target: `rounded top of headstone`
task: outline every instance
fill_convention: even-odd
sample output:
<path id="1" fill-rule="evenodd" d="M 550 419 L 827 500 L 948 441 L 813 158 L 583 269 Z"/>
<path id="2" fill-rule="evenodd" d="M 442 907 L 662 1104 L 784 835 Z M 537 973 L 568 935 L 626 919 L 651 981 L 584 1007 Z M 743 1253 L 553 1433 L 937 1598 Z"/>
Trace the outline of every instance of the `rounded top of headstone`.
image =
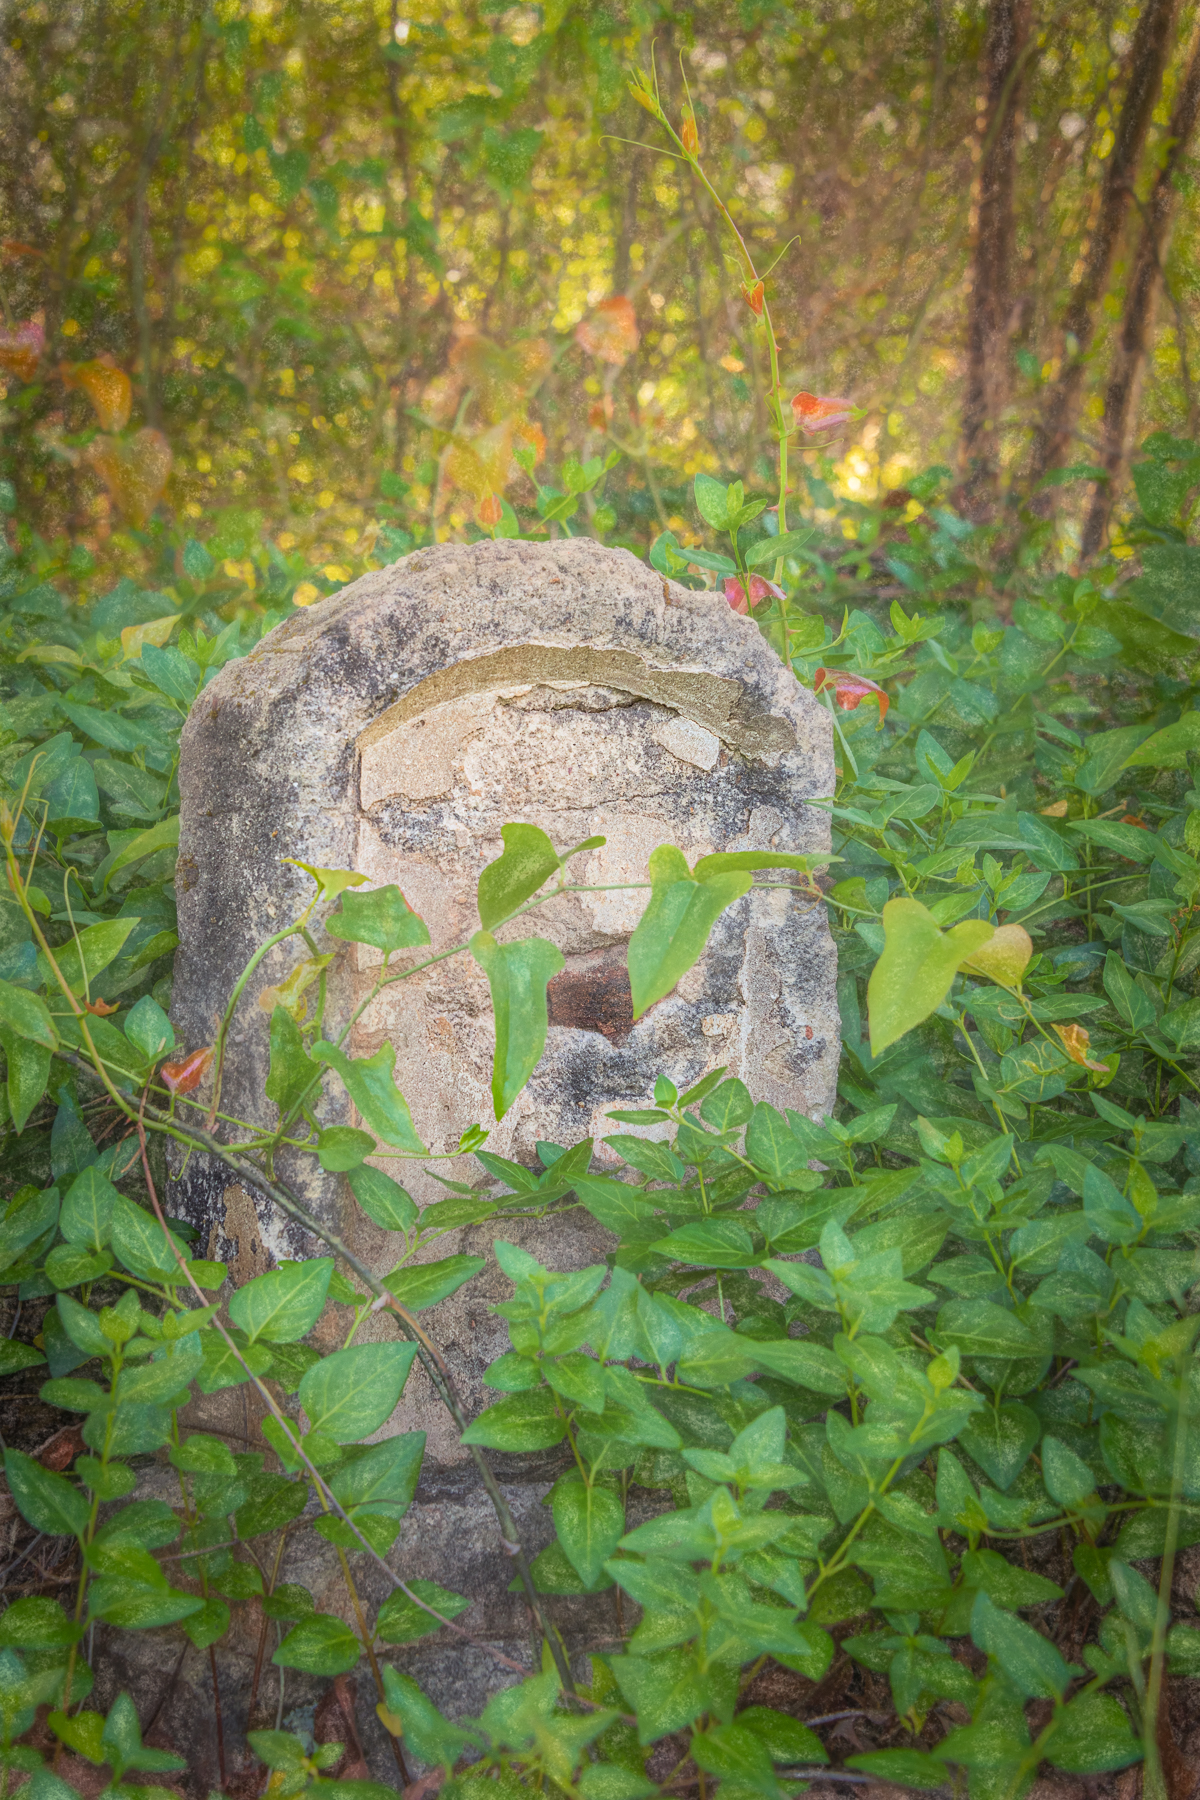
<path id="1" fill-rule="evenodd" d="M 657 700 L 716 734 L 731 750 L 762 762 L 823 753 L 829 728 L 824 712 L 770 648 L 753 621 L 732 611 L 720 592 L 691 590 L 666 580 L 629 552 L 577 538 L 544 543 L 510 540 L 441 545 L 417 551 L 282 622 L 244 659 L 227 665 L 194 708 L 188 731 L 202 732 L 214 709 L 231 702 L 245 721 L 282 726 L 286 715 L 361 743 L 403 721 L 406 707 L 422 707 L 466 693 L 533 683 L 594 684 Z"/>

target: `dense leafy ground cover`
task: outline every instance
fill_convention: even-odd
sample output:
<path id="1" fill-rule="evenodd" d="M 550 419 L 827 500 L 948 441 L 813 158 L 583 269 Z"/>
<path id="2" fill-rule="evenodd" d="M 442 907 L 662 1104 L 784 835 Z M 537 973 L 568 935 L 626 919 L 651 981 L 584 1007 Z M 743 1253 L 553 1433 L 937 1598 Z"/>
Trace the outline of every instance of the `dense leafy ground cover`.
<path id="1" fill-rule="evenodd" d="M 838 1109 L 823 1125 L 777 1113 L 719 1075 L 680 1096 L 665 1078 L 609 1139 L 627 1164 L 618 1180 L 589 1173 L 590 1146 L 545 1146 L 541 1171 L 503 1163 L 472 1135 L 445 1203 L 418 1216 L 401 1188 L 362 1161 L 375 1142 L 422 1152 L 402 1099 L 322 1041 L 308 957 L 269 1023 L 279 1130 L 342 1169 L 369 1216 L 398 1235 L 391 1274 L 323 1255 L 228 1290 L 223 1268 L 192 1259 L 179 1221 L 170 1248 L 149 1190 L 167 1133 L 204 1143 L 200 1046 L 176 1044 L 169 1020 L 178 727 L 212 672 L 291 608 L 230 617 L 203 546 L 184 540 L 150 589 L 125 582 L 86 610 L 64 603 L 34 538 L 4 564 L 5 845 L 0 1037 L 6 1056 L 3 1249 L 9 1386 L 83 1421 L 83 1453 L 58 1472 L 10 1446 L 8 1484 L 30 1530 L 75 1545 L 76 1604 L 31 1581 L 0 1619 L 6 1764 L 44 1800 L 62 1791 L 27 1734 L 42 1703 L 61 1742 L 127 1792 L 178 1762 L 142 1746 L 134 1702 L 90 1713 L 89 1649 L 110 1629 L 182 1629 L 198 1647 L 219 1646 L 233 1607 L 258 1605 L 275 1624 L 277 1665 L 333 1677 L 367 1659 L 405 1756 L 470 1788 L 483 1772 L 601 1800 L 707 1783 L 771 1798 L 827 1766 L 932 1788 L 959 1777 L 986 1800 L 1025 1792 L 1038 1769 L 1113 1772 L 1148 1754 L 1147 1791 L 1184 1793 L 1167 1695 L 1200 1670 L 1200 1633 L 1173 1576 L 1200 1529 L 1193 1290 L 1200 1211 L 1200 959 L 1195 621 L 1185 506 L 1199 466 L 1193 446 L 1158 437 L 1138 469 L 1140 561 L 992 586 L 989 542 L 943 499 L 944 471 L 912 483 L 900 509 L 841 503 L 811 480 L 806 515 L 835 515 L 783 558 L 781 589 L 757 602 L 761 626 L 832 709 L 839 771 L 824 900 L 838 944 L 843 1053 Z M 471 1596 L 402 1580 L 374 1618 L 319 1612 L 272 1570 L 279 1533 L 306 1512 L 351 1566 L 387 1554 L 418 1481 L 422 1445 L 411 1433 L 365 1449 L 437 1329 L 437 1302 L 478 1271 L 470 1257 L 413 1265 L 414 1251 L 467 1221 L 494 1224 L 512 1347 L 487 1373 L 498 1399 L 465 1432 L 478 1451 L 570 1452 L 551 1495 L 556 1541 L 529 1566 L 539 1648 L 523 1682 L 499 1692 L 480 1721 L 446 1721 L 388 1661 L 388 1646 L 469 1626 Z M 671 985 L 754 874 L 664 859 L 629 961 L 639 1010 Z M 739 1698 L 765 1665 L 817 1682 L 844 1658 L 893 1708 L 855 1756 L 792 1714 Z M 304 926 L 379 945 L 401 979 L 425 933 L 408 909 L 321 872 Z M 698 518 L 723 534 L 699 564 L 661 538 L 652 560 L 696 584 L 778 560 L 767 513 L 737 525 L 742 494 L 699 482 Z M 608 1263 L 565 1277 L 504 1244 L 504 1222 L 578 1205 L 615 1234 Z M 262 1452 L 247 1456 L 176 1424 L 183 1398 L 254 1379 L 270 1406 Z M 515 838 L 480 886 L 485 933 L 571 875 L 536 835 Z M 608 1594 L 624 1595 L 624 1647 L 565 1663 L 553 1596 Z M 330 1782 L 335 1753 L 266 1729 L 250 1740 L 280 1793 Z M 382 1295 L 400 1335 L 321 1356 L 304 1340 L 331 1303 L 354 1326 Z M 496 1111 L 510 1104 L 541 1049 L 536 1005 L 500 1030 Z M 271 1140 L 227 1127 L 224 1152 L 285 1209 L 296 1202 L 269 1174 Z M 321 1132 L 316 1094 L 333 1069 L 359 1099 L 366 1133 Z M 159 1453 L 180 1471 L 179 1505 L 133 1499 L 139 1466 Z M 641 1490 L 657 1516 L 627 1533 L 626 1509 Z M 660 1145 L 620 1129 L 650 1119 L 669 1127 Z"/>

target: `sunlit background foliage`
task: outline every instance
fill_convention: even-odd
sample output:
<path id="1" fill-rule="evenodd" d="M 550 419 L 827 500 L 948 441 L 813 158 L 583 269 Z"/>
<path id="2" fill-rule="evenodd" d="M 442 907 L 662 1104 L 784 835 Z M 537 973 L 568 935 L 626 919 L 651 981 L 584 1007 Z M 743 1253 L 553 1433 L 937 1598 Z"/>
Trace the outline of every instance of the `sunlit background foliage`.
<path id="1" fill-rule="evenodd" d="M 563 462 L 622 453 L 615 471 L 585 495 L 571 525 L 643 551 L 659 529 L 693 530 L 689 483 L 698 470 L 772 482 L 764 345 L 687 166 L 623 141 L 654 135 L 625 90 L 628 71 L 655 54 L 667 108 L 678 118 L 687 76 L 706 161 L 764 262 L 784 251 L 770 285 L 787 390 L 849 394 L 866 413 L 837 445 L 806 454 L 849 500 L 895 491 L 933 461 L 961 472 L 959 429 L 982 160 L 994 141 L 983 74 L 988 8 L 949 0 L 746 0 L 673 9 L 643 0 L 498 6 L 338 0 L 37 0 L 6 8 L 0 82 L 4 471 L 59 572 L 94 594 L 193 538 L 206 543 L 229 582 L 229 603 L 251 600 L 273 565 L 308 600 L 419 541 L 477 532 L 480 501 L 502 493 L 528 526 L 538 486 L 561 487 Z M 1080 277 L 1133 59 L 1138 5 L 1037 3 L 1026 27 L 1011 151 L 1014 187 L 998 487 L 1021 499 L 1039 407 L 1063 366 L 1063 312 Z M 1193 20 L 1189 7 L 1165 7 L 1166 64 L 1097 324 L 1067 462 L 1096 462 L 1105 376 L 1139 219 L 1163 156 Z M 1193 411 L 1188 349 L 1195 311 L 1196 230 L 1185 158 L 1139 420 L 1184 435 Z M 87 372 L 106 357 L 132 378 L 128 422 L 98 406 Z M 1076 483 L 1057 522 L 1056 555 L 1072 560 L 1087 489 Z M 604 302 L 622 295 L 634 310 L 605 335 Z"/>

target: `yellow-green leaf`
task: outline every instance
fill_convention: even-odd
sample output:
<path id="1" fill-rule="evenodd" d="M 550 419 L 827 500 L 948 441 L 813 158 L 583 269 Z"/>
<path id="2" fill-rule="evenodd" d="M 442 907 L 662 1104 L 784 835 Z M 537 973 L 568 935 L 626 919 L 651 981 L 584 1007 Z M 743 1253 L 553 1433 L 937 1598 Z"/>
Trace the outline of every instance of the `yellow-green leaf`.
<path id="1" fill-rule="evenodd" d="M 984 920 L 967 920 L 946 932 L 940 931 L 932 915 L 918 900 L 905 897 L 890 900 L 883 909 L 885 946 L 868 984 L 871 1054 L 876 1056 L 932 1014 L 944 1000 L 960 966 L 994 936 L 994 928 Z"/>

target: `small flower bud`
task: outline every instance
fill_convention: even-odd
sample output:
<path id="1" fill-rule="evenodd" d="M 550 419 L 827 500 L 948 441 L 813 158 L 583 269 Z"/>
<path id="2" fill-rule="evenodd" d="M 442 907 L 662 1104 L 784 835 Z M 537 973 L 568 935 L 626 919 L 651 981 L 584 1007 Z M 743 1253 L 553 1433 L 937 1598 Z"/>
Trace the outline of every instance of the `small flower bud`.
<path id="1" fill-rule="evenodd" d="M 764 303 L 764 284 L 761 279 L 752 285 L 743 283 L 741 289 L 742 296 L 756 317 L 761 318 L 763 313 Z"/>

